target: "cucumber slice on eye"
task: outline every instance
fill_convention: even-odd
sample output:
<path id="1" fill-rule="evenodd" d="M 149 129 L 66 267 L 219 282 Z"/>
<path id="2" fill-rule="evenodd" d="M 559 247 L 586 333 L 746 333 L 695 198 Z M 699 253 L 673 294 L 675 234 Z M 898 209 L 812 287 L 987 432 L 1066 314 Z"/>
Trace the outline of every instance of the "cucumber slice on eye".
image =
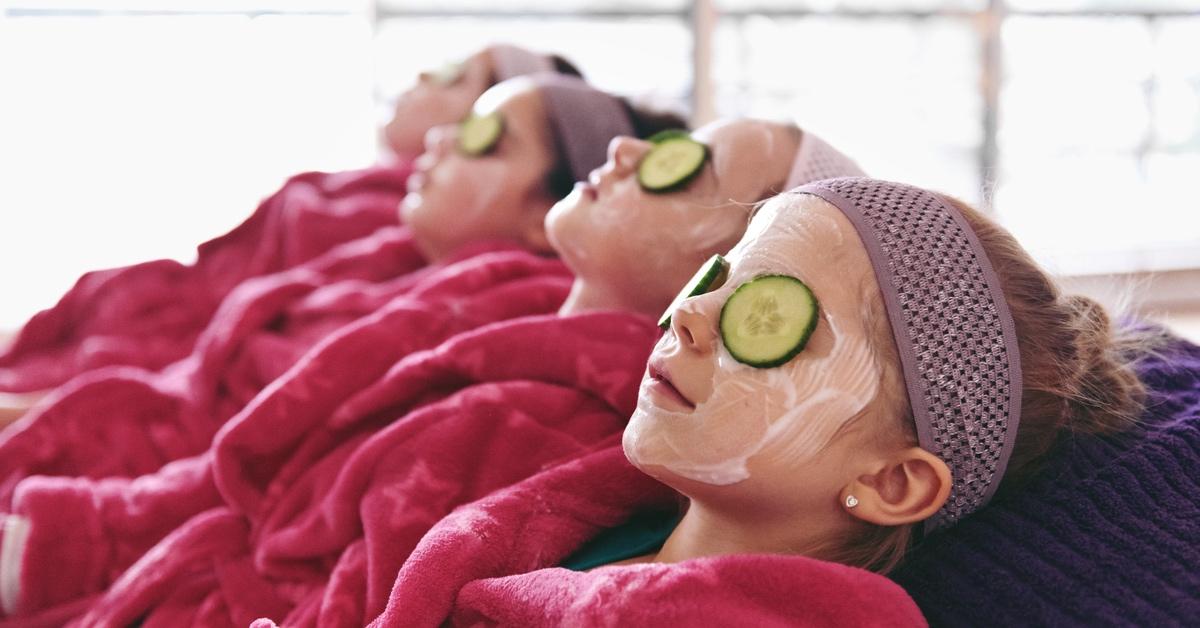
<path id="1" fill-rule="evenodd" d="M 465 69 L 465 64 L 461 62 L 449 62 L 435 70 L 426 73 L 432 83 L 436 85 L 445 87 L 456 83 L 463 76 Z"/>
<path id="2" fill-rule="evenodd" d="M 691 136 L 688 131 L 684 129 L 665 129 L 654 134 L 647 138 L 646 141 L 653 144 L 658 144 L 667 140 L 682 137 L 687 138 Z"/>
<path id="3" fill-rule="evenodd" d="M 705 145 L 692 139 L 687 134 L 659 140 L 642 159 L 638 166 L 637 178 L 640 185 L 646 190 L 653 193 L 663 193 L 677 189 L 685 185 L 700 172 L 708 156 L 708 150 Z"/>
<path id="4" fill-rule="evenodd" d="M 483 155 L 493 149 L 503 132 L 503 120 L 499 112 L 494 112 L 483 116 L 472 114 L 460 123 L 459 130 L 458 146 L 461 152 L 471 156 Z"/>
<path id="5" fill-rule="evenodd" d="M 657 324 L 664 330 L 670 329 L 672 314 L 681 303 L 688 298 L 706 293 L 716 289 L 723 285 L 728 273 L 729 264 L 721 255 L 717 254 L 709 259 L 689 281 L 666 310 Z"/>
<path id="6" fill-rule="evenodd" d="M 785 364 L 803 349 L 816 325 L 818 314 L 818 304 L 810 289 L 798 279 L 784 275 L 765 275 L 741 284 L 724 304 L 720 318 L 720 332 L 726 348 L 737 361 L 758 368 L 768 368 Z"/>

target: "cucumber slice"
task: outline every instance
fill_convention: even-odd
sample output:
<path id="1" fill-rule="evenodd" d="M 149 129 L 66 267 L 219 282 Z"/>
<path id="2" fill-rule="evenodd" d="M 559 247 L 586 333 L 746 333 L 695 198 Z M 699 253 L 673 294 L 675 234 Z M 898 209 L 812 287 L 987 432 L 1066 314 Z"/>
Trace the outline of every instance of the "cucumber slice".
<path id="1" fill-rule="evenodd" d="M 748 281 L 737 288 L 723 306 L 720 318 L 720 332 L 726 348 L 737 361 L 758 368 L 768 368 L 786 363 L 803 349 L 816 325 L 818 304 L 810 289 L 798 279 L 784 275 L 766 275 Z"/>
<path id="2" fill-rule="evenodd" d="M 471 114 L 460 123 L 458 143 L 460 151 L 468 155 L 477 156 L 487 153 L 496 145 L 503 131 L 503 119 L 498 111 L 482 116 Z"/>
<path id="3" fill-rule="evenodd" d="M 664 330 L 669 329 L 673 311 L 687 298 L 704 294 L 723 285 L 728 273 L 729 264 L 720 254 L 716 254 L 703 264 L 699 270 L 689 281 L 665 311 L 657 324 Z"/>
<path id="4" fill-rule="evenodd" d="M 464 73 L 465 69 L 465 64 L 461 62 L 449 62 L 435 70 L 425 73 L 433 84 L 444 87 L 457 83 Z"/>
<path id="5" fill-rule="evenodd" d="M 681 137 L 691 137 L 688 131 L 684 129 L 667 129 L 658 132 L 647 138 L 646 141 L 653 144 L 658 144 L 670 139 Z"/>
<path id="6" fill-rule="evenodd" d="M 638 180 L 643 189 L 653 193 L 663 193 L 677 189 L 685 185 L 700 172 L 708 156 L 708 150 L 705 145 L 692 139 L 687 134 L 659 140 L 642 159 L 638 166 Z"/>

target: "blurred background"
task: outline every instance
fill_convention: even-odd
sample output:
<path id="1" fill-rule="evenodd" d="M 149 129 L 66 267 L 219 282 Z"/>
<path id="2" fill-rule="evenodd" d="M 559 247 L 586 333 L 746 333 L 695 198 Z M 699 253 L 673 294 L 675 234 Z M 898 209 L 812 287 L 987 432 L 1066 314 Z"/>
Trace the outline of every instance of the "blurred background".
<path id="1" fill-rule="evenodd" d="M 417 74 L 495 42 L 509 42 L 571 58 L 596 86 L 687 113 L 697 125 L 722 115 L 792 119 L 854 156 L 871 174 L 948 192 L 992 211 L 1046 265 L 1074 287 L 1112 303 L 1120 299 L 1200 340 L 1200 52 L 1200 0 L 611 0 L 0 0 L 0 330 L 13 330 L 37 310 L 50 306 L 86 270 L 166 257 L 189 261 L 197 244 L 233 228 L 292 173 L 364 167 L 382 156 L 376 128 L 390 118 L 392 100 Z"/>

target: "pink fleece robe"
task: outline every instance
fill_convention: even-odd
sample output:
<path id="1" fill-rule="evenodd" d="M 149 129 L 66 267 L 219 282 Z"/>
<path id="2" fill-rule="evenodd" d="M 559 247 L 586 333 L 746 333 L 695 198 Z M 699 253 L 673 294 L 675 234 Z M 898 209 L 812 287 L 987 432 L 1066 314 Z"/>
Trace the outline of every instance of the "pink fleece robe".
<path id="1" fill-rule="evenodd" d="M 915 604 L 901 588 L 884 577 L 858 569 L 802 557 L 777 555 L 731 555 L 694 559 L 674 564 L 640 564 L 602 567 L 583 573 L 555 567 L 560 561 L 603 530 L 620 524 L 638 511 L 673 509 L 676 503 L 674 493 L 628 465 L 615 435 L 607 447 L 557 466 L 461 508 L 444 518 L 425 535 L 396 575 L 385 610 L 371 622 L 371 626 L 433 627 L 442 625 L 577 626 L 745 625 L 750 626 L 923 626 L 925 622 Z M 307 616 L 274 614 L 285 625 L 310 625 Z M 350 616 L 323 621 L 318 625 L 353 626 Z M 255 628 L 274 626 L 272 621 L 260 620 Z"/>
<path id="2" fill-rule="evenodd" d="M 567 317 L 533 316 L 492 325 L 459 335 L 435 349 L 408 356 L 366 384 L 346 376 L 315 389 L 285 381 L 223 430 L 214 449 L 221 504 L 184 522 L 118 577 L 127 561 L 112 558 L 144 552 L 147 529 L 161 534 L 177 523 L 169 513 L 159 525 L 138 513 L 167 509 L 150 499 L 126 510 L 115 497 L 113 511 L 99 517 L 100 534 L 77 542 L 63 542 L 64 525 L 53 531 L 59 538 L 37 542 L 37 514 L 26 510 L 33 523 L 25 564 L 71 560 L 116 581 L 100 599 L 88 598 L 107 584 L 102 576 L 68 590 L 55 584 L 74 577 L 49 570 L 27 580 L 22 603 L 26 611 L 57 617 L 89 610 L 81 625 L 123 623 L 149 612 L 146 625 L 244 625 L 262 613 L 292 613 L 361 623 L 382 609 L 397 570 L 425 531 L 451 509 L 534 474 L 547 465 L 584 455 L 606 437 L 619 432 L 635 401 L 637 387 L 657 329 L 645 318 L 609 313 Z M 215 505 L 203 482 L 183 482 L 192 486 L 195 510 Z M 179 462 L 188 478 L 202 478 L 205 460 Z M 98 519 L 78 502 L 73 502 L 74 518 Z M 90 554 L 79 549 L 84 546 L 102 548 Z M 68 546 L 65 555 L 54 555 L 56 548 Z"/>
<path id="3" fill-rule="evenodd" d="M 47 505 L 20 511 L 34 521 L 25 563 L 47 565 L 79 560 L 91 578 L 82 583 L 73 571 L 29 569 L 25 603 L 19 625 L 60 624 L 73 617 L 78 625 L 123 624 L 144 616 L 145 625 L 244 625 L 257 616 L 287 617 L 289 624 L 360 625 L 383 610 L 399 569 L 426 530 L 456 505 L 474 500 L 562 461 L 579 459 L 622 430 L 656 330 L 647 321 L 614 314 L 564 318 L 543 317 L 498 324 L 459 336 L 432 351 L 413 354 L 387 369 L 386 346 L 406 330 L 389 327 L 393 312 L 348 326 L 312 352 L 322 356 L 289 371 L 224 428 L 211 453 L 175 462 L 153 476 L 136 480 L 33 479 L 20 486 L 18 503 Z M 809 604 L 806 617 L 856 619 L 843 606 Z M 38 513 L 51 519 L 78 516 L 80 527 L 61 525 L 38 537 Z M 522 623 L 554 600 L 532 596 Z M 741 563 L 724 570 L 741 577 L 757 568 L 753 563 Z M 797 584 L 786 577 L 766 589 L 768 593 Z M 83 540 L 71 538 L 72 530 L 96 530 Z M 774 617 L 774 604 L 766 601 L 760 617 Z M 813 572 L 816 581 L 830 576 L 825 568 Z M 510 609 L 511 599 L 491 605 Z M 116 578 L 106 594 L 96 594 Z"/>
<path id="4" fill-rule="evenodd" d="M 103 366 L 126 365 L 157 369 L 186 356 L 226 295 L 245 279 L 281 271 L 319 257 L 337 245 L 369 235 L 381 227 L 398 225 L 398 208 L 411 167 L 404 163 L 339 173 L 306 173 L 290 178 L 280 190 L 262 202 L 252 216 L 229 233 L 200 245 L 196 262 L 189 266 L 167 259 L 85 274 L 53 307 L 34 316 L 0 354 L 0 392 L 21 392 L 52 388 L 81 373 Z"/>
<path id="5" fill-rule="evenodd" d="M 0 433 L 0 510 L 4 509 L 17 481 L 34 474 L 96 477 L 149 474 L 167 462 L 205 451 L 217 429 L 288 368 L 305 361 L 305 352 L 337 327 L 383 307 L 399 309 L 408 324 L 403 335 L 383 352 L 388 360 L 433 345 L 458 332 L 515 315 L 552 311 L 566 294 L 571 278 L 562 263 L 520 251 L 508 245 L 483 244 L 469 248 L 460 262 L 427 266 L 415 251 L 410 232 L 394 226 L 338 248 L 312 262 L 284 272 L 248 280 L 227 298 L 190 356 L 157 373 L 125 366 L 98 370 L 75 379 L 18 422 Z M 359 355 L 341 364 L 343 368 L 366 357 Z M 469 303 L 469 297 L 486 294 L 477 305 Z M 540 291 L 535 295 L 521 292 L 527 288 Z"/>
<path id="6" fill-rule="evenodd" d="M 20 426 L 0 434 L 0 465 L 6 472 L 4 509 L 32 521 L 21 578 L 19 609 L 39 609 L 101 589 L 154 542 L 194 513 L 219 504 L 212 478 L 211 453 L 179 461 L 160 472 L 132 480 L 121 477 L 149 473 L 182 456 L 205 451 L 219 425 L 220 415 L 205 415 L 206 406 L 193 404 L 196 397 L 225 395 L 232 370 L 213 367 L 214 361 L 196 360 L 190 364 L 205 364 L 215 383 L 196 376 L 173 388 L 168 375 L 138 374 L 143 378 L 86 376 L 92 381 L 77 394 L 47 406 L 60 412 L 27 417 Z M 483 253 L 425 274 L 408 292 L 389 301 L 385 307 L 333 333 L 243 412 L 247 423 L 269 438 L 304 432 L 304 413 L 330 412 L 344 398 L 381 375 L 404 356 L 460 332 L 489 322 L 557 310 L 569 290 L 571 278 L 560 262 L 509 249 Z M 27 477 L 33 472 L 92 477 Z M 244 468 L 266 469 L 263 460 L 254 457 Z M 65 560 L 79 567 L 67 573 L 57 569 Z M 373 300 L 357 291 L 352 297 L 373 307 Z M 236 433 L 244 435 L 253 432 L 242 426 Z"/>

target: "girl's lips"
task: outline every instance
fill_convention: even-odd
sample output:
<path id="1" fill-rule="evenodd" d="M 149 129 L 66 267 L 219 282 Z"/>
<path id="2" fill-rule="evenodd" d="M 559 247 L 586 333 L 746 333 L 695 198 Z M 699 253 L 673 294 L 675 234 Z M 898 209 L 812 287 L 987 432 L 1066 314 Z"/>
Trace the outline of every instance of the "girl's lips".
<path id="1" fill-rule="evenodd" d="M 586 199 L 593 201 L 597 199 L 597 192 L 596 187 L 589 182 L 581 181 L 575 183 L 575 187 Z"/>
<path id="2" fill-rule="evenodd" d="M 648 365 L 647 377 L 649 382 L 647 386 L 654 393 L 688 410 L 694 410 L 696 406 L 672 383 L 663 363 L 658 360 L 653 360 Z"/>
<path id="3" fill-rule="evenodd" d="M 406 183 L 406 191 L 410 193 L 419 193 L 425 185 L 426 181 L 426 175 L 424 171 L 418 170 L 410 174 Z"/>

